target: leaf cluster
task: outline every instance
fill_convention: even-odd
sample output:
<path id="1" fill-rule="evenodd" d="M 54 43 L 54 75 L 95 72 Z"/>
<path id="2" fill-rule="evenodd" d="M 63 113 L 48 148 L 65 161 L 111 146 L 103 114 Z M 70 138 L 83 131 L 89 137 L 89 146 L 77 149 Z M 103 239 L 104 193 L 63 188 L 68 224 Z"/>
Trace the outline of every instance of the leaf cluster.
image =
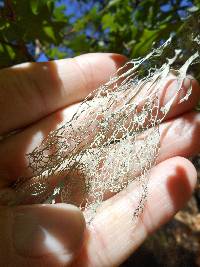
<path id="1" fill-rule="evenodd" d="M 2 67 L 26 61 L 35 61 L 41 52 L 46 50 L 54 45 L 57 46 L 62 42 L 63 36 L 63 30 L 67 24 L 68 18 L 64 13 L 65 6 L 56 6 L 56 0 L 29 0 L 31 1 L 23 0 L 6 0 L 0 2 L 0 66 Z"/>
<path id="2" fill-rule="evenodd" d="M 101 0 L 97 1 L 91 0 L 19 0 L 0 0 L 0 67 L 4 67 L 25 61 L 37 61 L 40 56 L 44 55 L 49 59 L 54 59 L 72 56 L 90 52 L 111 52 L 122 53 L 133 58 L 145 55 L 151 48 L 153 44 L 159 44 L 168 38 L 170 34 L 178 32 L 188 12 L 193 12 L 200 8 L 200 4 L 198 0 L 136 0 Z"/>

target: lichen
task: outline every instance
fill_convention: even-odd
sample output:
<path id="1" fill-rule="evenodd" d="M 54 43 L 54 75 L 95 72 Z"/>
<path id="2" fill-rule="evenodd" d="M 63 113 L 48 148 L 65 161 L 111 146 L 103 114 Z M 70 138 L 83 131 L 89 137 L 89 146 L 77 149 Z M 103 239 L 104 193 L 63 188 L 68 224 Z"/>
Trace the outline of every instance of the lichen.
<path id="1" fill-rule="evenodd" d="M 135 183 L 140 196 L 132 217 L 136 219 L 143 210 L 148 190 L 148 176 L 151 169 L 156 163 L 159 151 L 160 141 L 159 126 L 168 114 L 175 99 L 182 89 L 187 74 L 191 72 L 190 68 L 199 62 L 199 35 L 193 30 L 188 40 L 189 46 L 180 47 L 180 40 L 171 36 L 164 44 L 150 52 L 146 57 L 129 61 L 112 76 L 109 81 L 92 92 L 81 104 L 72 118 L 58 129 L 51 132 L 39 147 L 35 148 L 27 157 L 29 162 L 29 168 L 33 171 L 34 177 L 28 180 L 20 177 L 15 185 L 16 197 L 15 204 L 30 202 L 31 203 L 50 203 L 63 202 L 75 204 L 85 211 L 86 220 L 91 221 L 95 214 L 96 209 L 109 194 L 117 193 L 125 188 L 131 183 Z M 160 95 L 163 86 L 171 73 L 175 74 L 177 86 L 174 96 L 166 103 Z M 179 102 L 187 101 L 192 91 L 192 83 Z M 190 20 L 186 27 L 191 27 Z M 192 43 L 192 50 L 188 50 Z"/>

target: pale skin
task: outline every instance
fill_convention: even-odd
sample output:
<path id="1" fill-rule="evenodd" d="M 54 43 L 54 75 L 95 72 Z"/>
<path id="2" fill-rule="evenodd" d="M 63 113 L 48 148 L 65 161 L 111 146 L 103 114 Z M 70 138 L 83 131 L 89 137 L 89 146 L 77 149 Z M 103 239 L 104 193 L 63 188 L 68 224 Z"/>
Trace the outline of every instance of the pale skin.
<path id="1" fill-rule="evenodd" d="M 12 207 L 0 206 L 0 258 L 1 266 L 46 266 L 105 267 L 118 266 L 143 243 L 147 236 L 173 217 L 177 211 L 183 207 L 190 197 L 195 186 L 197 174 L 195 168 L 187 158 L 200 152 L 200 114 L 192 110 L 200 98 L 200 89 L 198 83 L 192 79 L 193 91 L 188 100 L 179 105 L 174 104 L 169 115 L 161 126 L 161 149 L 157 164 L 151 171 L 149 182 L 149 192 L 144 211 L 134 229 L 132 218 L 135 197 L 137 197 L 137 188 L 131 185 L 120 193 L 106 200 L 98 210 L 91 227 L 86 226 L 83 215 L 76 207 L 67 204 L 45 205 L 37 204 L 18 207 Z M 82 101 L 89 93 L 107 80 L 127 60 L 122 56 L 115 54 L 102 54 L 98 53 L 84 55 L 76 58 L 44 63 L 32 63 L 24 64 L 11 68 L 0 70 L 0 136 L 16 129 L 22 130 L 0 142 L 0 192 L 9 192 L 10 185 L 20 176 L 31 177 L 31 172 L 27 170 L 27 163 L 24 155 L 38 145 L 49 132 L 74 112 L 74 104 Z M 173 95 L 173 83 L 167 83 L 161 90 Z M 189 85 L 186 81 L 185 88 Z M 172 77 L 171 82 L 176 78 Z"/>

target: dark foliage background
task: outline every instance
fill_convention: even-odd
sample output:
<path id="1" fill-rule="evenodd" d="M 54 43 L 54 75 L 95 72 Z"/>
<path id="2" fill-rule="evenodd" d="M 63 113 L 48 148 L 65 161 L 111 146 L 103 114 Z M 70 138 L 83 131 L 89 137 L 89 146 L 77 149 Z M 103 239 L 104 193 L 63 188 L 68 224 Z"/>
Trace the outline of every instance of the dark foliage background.
<path id="1" fill-rule="evenodd" d="M 194 11 L 200 7 L 200 1 L 196 0 L 158 0 L 100 0 L 98 1 L 90 0 L 0 0 L 0 67 L 3 67 L 26 61 L 33 61 L 55 59 L 77 55 L 88 52 L 105 51 L 122 53 L 132 58 L 145 55 L 151 48 L 153 43 L 158 43 L 166 39 L 170 33 L 174 33 L 178 31 L 182 23 L 182 19 L 187 16 L 188 11 Z"/>

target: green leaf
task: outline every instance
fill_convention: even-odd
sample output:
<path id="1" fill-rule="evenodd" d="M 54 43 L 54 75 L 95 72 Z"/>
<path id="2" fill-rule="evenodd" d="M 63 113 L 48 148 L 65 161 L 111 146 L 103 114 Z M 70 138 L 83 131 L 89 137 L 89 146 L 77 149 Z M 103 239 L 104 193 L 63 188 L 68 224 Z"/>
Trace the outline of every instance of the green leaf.
<path id="1" fill-rule="evenodd" d="M 53 27 L 49 26 L 44 26 L 43 29 L 46 35 L 54 42 L 56 42 L 56 38 Z"/>
<path id="2" fill-rule="evenodd" d="M 115 21 L 115 17 L 110 13 L 105 14 L 102 18 L 102 23 L 104 31 L 106 29 L 110 29 L 111 32 L 115 32 L 117 30 L 118 26 L 118 25 Z"/>
<path id="3" fill-rule="evenodd" d="M 109 8 L 112 6 L 119 4 L 121 0 L 111 0 L 110 2 L 109 0 L 108 7 Z"/>
<path id="4" fill-rule="evenodd" d="M 50 0 L 47 1 L 47 6 L 51 14 L 52 12 L 53 14 L 53 11 L 55 7 L 54 2 Z"/>
<path id="5" fill-rule="evenodd" d="M 132 51 L 132 57 L 136 57 L 145 55 L 152 47 L 152 45 L 154 41 L 158 35 L 159 34 L 159 30 L 152 30 L 144 29 L 144 30 L 141 36 L 139 41 L 134 47 Z"/>
<path id="6" fill-rule="evenodd" d="M 0 18 L 0 31 L 2 31 L 9 27 L 10 25 L 10 23 L 4 20 L 1 20 Z"/>
<path id="7" fill-rule="evenodd" d="M 55 17 L 57 21 L 66 22 L 67 22 L 67 16 L 65 14 L 66 7 L 65 5 L 61 5 L 61 6 L 55 8 L 54 11 L 54 17 Z"/>
<path id="8" fill-rule="evenodd" d="M 90 51 L 90 47 L 91 45 L 88 41 L 85 35 L 84 34 L 80 34 L 76 36 L 77 37 L 72 39 L 74 40 L 70 40 L 69 44 L 68 42 L 68 47 L 72 49 L 76 54 L 85 53 L 89 52 Z"/>
<path id="9" fill-rule="evenodd" d="M 67 53 L 59 50 L 59 48 L 55 47 L 48 49 L 45 51 L 47 56 L 50 58 L 48 59 L 61 59 L 66 57 L 67 55 Z"/>
<path id="10" fill-rule="evenodd" d="M 74 27 L 73 27 L 75 31 L 79 31 L 85 28 L 86 24 L 85 20 L 81 18 L 82 19 L 79 19 L 75 22 Z"/>
<path id="11" fill-rule="evenodd" d="M 50 2 L 46 0 L 30 0 L 30 6 L 32 11 L 34 15 L 38 15 L 39 14 L 42 7 L 46 5 L 47 5 L 47 6 L 51 4 L 47 2 Z"/>
<path id="12" fill-rule="evenodd" d="M 30 6 L 32 11 L 34 15 L 37 15 L 38 14 L 39 0 L 30 0 Z"/>
<path id="13" fill-rule="evenodd" d="M 15 52 L 13 48 L 11 46 L 7 45 L 6 44 L 6 48 L 10 58 L 12 61 L 15 57 Z"/>

